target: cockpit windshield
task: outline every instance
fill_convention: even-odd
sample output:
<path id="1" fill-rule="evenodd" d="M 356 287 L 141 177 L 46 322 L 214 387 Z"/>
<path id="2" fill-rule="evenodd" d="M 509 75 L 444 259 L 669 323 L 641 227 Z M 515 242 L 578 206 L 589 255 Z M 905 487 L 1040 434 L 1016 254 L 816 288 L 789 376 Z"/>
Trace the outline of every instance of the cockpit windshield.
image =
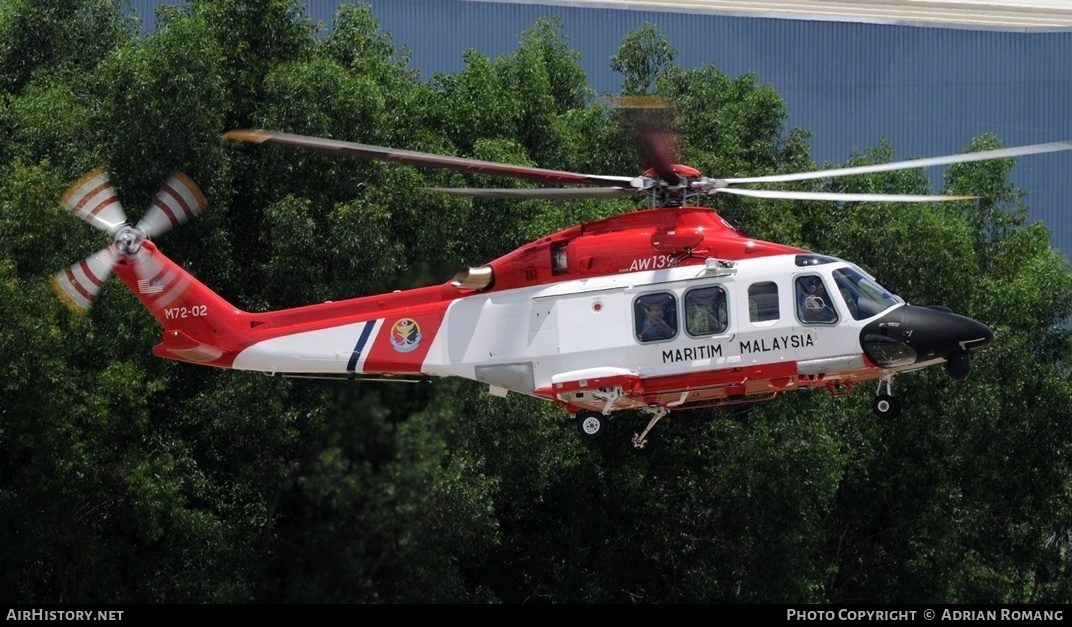
<path id="1" fill-rule="evenodd" d="M 833 277 L 838 289 L 854 319 L 861 320 L 870 318 L 902 302 L 900 298 L 889 292 L 876 282 L 857 269 L 852 267 L 833 270 Z"/>

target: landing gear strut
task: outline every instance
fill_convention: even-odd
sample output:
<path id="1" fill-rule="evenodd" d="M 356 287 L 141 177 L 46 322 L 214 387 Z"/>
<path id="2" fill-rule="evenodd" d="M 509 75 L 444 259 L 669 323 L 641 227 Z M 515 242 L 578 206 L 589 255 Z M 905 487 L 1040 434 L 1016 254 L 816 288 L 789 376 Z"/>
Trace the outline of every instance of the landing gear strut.
<path id="1" fill-rule="evenodd" d="M 669 413 L 669 409 L 659 406 L 650 406 L 642 410 L 651 415 L 649 423 L 643 431 L 633 435 L 632 442 L 635 452 L 646 452 L 650 449 L 652 442 L 648 437 L 649 433 L 658 421 Z"/>
<path id="2" fill-rule="evenodd" d="M 891 420 L 897 417 L 900 413 L 901 409 L 901 405 L 899 400 L 892 396 L 892 375 L 886 375 L 879 381 L 878 392 L 872 403 L 872 410 L 875 415 L 881 418 Z M 883 383 L 885 383 L 886 389 L 886 393 L 881 393 Z"/>

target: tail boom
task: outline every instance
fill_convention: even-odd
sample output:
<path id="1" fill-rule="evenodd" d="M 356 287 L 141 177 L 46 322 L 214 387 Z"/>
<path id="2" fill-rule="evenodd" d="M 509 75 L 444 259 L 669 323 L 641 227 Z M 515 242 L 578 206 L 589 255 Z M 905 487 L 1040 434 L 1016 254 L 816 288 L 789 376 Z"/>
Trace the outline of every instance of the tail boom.
<path id="1" fill-rule="evenodd" d="M 419 374 L 451 301 L 459 296 L 456 288 L 445 285 L 262 313 L 249 313 L 235 307 L 160 252 L 148 239 L 137 256 L 119 259 L 114 271 L 164 328 L 162 342 L 153 348 L 154 354 L 163 358 L 224 368 L 259 371 L 274 374 Z"/>
<path id="2" fill-rule="evenodd" d="M 232 368 L 275 373 L 355 375 L 362 374 L 418 374 L 424 372 L 424 365 L 443 320 L 449 300 L 435 300 L 412 306 L 399 306 L 396 300 L 409 297 L 406 292 L 375 296 L 301 308 L 302 313 L 316 319 L 315 328 L 309 328 L 310 323 L 274 326 L 250 334 L 256 341 L 236 356 Z M 350 311 L 344 319 L 323 317 L 330 309 L 342 305 Z M 438 288 L 417 290 L 434 298 L 440 294 Z M 265 314 L 291 317 L 296 309 Z"/>

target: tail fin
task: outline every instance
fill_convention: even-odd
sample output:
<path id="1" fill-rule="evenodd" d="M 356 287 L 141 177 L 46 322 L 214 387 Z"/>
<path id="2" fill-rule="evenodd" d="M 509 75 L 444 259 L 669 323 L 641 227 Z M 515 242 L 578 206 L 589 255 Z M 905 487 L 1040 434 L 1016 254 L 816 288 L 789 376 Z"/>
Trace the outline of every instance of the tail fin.
<path id="1" fill-rule="evenodd" d="M 227 367 L 232 363 L 235 354 L 242 349 L 243 327 L 248 327 L 248 314 L 233 306 L 158 250 L 151 241 L 145 240 L 136 256 L 120 258 L 113 271 L 159 322 L 164 328 L 163 341 L 153 349 L 154 354 L 164 358 Z"/>

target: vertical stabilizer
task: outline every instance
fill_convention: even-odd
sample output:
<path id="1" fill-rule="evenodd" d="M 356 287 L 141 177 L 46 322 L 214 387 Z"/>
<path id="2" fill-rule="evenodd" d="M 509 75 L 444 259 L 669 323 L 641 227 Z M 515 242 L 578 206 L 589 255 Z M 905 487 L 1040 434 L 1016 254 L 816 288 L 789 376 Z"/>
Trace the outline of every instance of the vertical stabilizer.
<path id="1" fill-rule="evenodd" d="M 229 367 L 234 354 L 242 348 L 242 336 L 248 315 L 229 303 L 162 253 L 150 241 L 145 241 L 136 256 L 120 259 L 115 268 L 115 273 L 164 328 L 162 343 L 154 348 L 154 353 L 165 358 Z"/>

